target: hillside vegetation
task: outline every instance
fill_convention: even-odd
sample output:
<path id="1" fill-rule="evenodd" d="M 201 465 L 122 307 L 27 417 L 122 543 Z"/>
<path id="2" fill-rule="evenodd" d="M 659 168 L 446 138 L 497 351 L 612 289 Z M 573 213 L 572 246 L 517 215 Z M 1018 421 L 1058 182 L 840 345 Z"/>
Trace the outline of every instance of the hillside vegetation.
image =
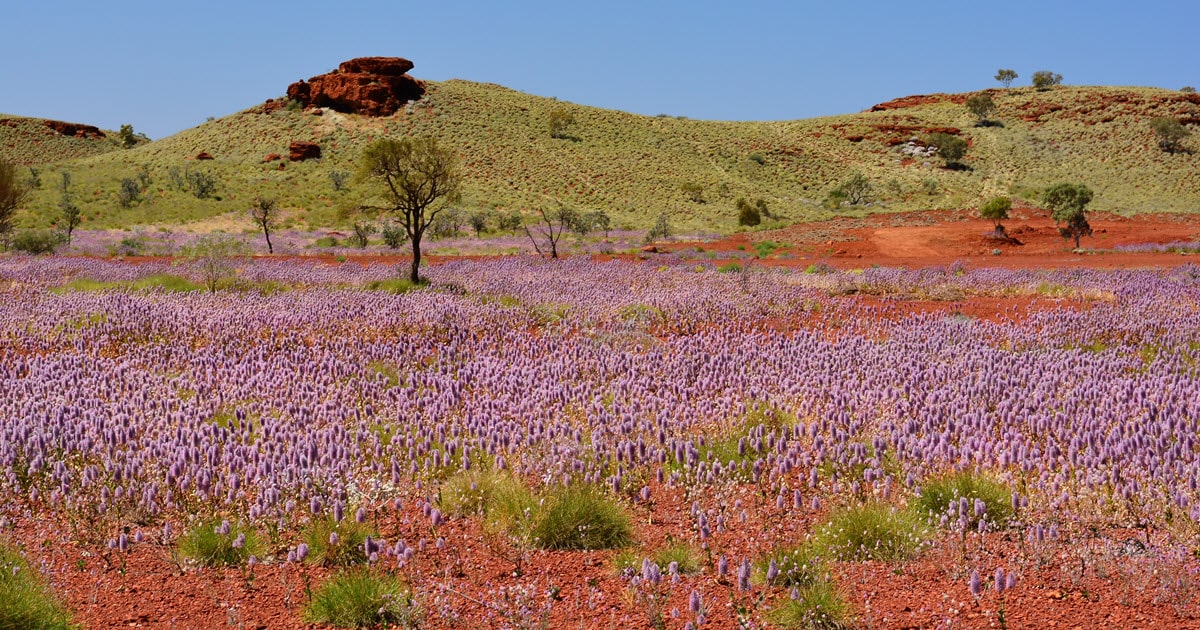
<path id="1" fill-rule="evenodd" d="M 362 148 L 379 137 L 402 134 L 433 134 L 460 153 L 466 179 L 463 208 L 531 211 L 560 201 L 582 210 L 605 209 L 619 226 L 647 227 L 665 212 L 677 229 L 737 229 L 736 199 L 764 199 L 772 214 L 789 221 L 826 217 L 855 209 L 827 203 L 830 191 L 858 171 L 872 183 L 871 212 L 973 207 L 999 193 L 1034 202 L 1041 188 L 1063 180 L 1085 183 L 1097 193 L 1090 209 L 1126 213 L 1200 211 L 1200 151 L 1166 152 L 1159 148 L 1149 120 L 1162 115 L 1200 123 L 1200 96 L 1153 88 L 1061 87 L 1046 91 L 1023 88 L 988 90 L 998 106 L 991 126 L 979 126 L 963 104 L 969 94 L 911 97 L 886 103 L 862 113 L 783 122 L 712 122 L 665 116 L 645 116 L 576 105 L 517 92 L 495 85 L 455 80 L 429 84 L 426 96 L 393 116 L 382 118 L 259 106 L 132 149 L 82 155 L 63 149 L 59 156 L 72 158 L 42 168 L 48 173 L 70 170 L 76 196 L 83 205 L 84 229 L 196 222 L 235 212 L 241 219 L 256 194 L 279 198 L 292 226 L 339 225 L 364 191 L 350 180 L 337 191 L 330 173 L 351 174 Z M 935 130 L 959 136 L 971 143 L 961 169 L 945 169 L 940 158 L 906 155 L 906 144 Z M 22 221 L 28 225 L 50 225 L 60 193 L 50 185 L 32 194 Z M 287 162 L 291 141 L 319 142 L 324 156 L 319 161 Z M 193 172 L 212 176 L 217 184 L 211 196 L 200 200 L 188 189 Z M 142 188 L 141 198 L 123 208 L 118 197 L 122 178 L 136 178 Z M 565 114 L 575 121 L 552 138 L 550 119 Z M 284 160 L 265 162 L 267 154 L 281 154 Z M 1200 150 L 1195 135 L 1183 144 Z M 202 151 L 215 159 L 195 160 Z"/>
<path id="2" fill-rule="evenodd" d="M 102 131 L 90 126 L 36 118 L 0 115 L 0 157 L 19 166 L 36 166 L 66 160 L 92 156 L 116 150 L 121 146 L 114 139 L 116 134 Z"/>

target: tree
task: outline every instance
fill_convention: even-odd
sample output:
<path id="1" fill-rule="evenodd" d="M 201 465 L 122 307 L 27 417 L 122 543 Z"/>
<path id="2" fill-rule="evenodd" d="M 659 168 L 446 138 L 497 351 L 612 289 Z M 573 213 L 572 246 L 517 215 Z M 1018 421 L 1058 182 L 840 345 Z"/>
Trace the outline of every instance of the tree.
<path id="1" fill-rule="evenodd" d="M 563 235 L 576 219 L 576 213 L 571 209 L 560 203 L 557 208 L 548 212 L 544 207 L 538 209 L 542 221 L 531 230 L 528 225 L 524 227 L 526 233 L 538 254 L 545 256 L 548 252 L 552 259 L 558 259 L 557 246 Z"/>
<path id="2" fill-rule="evenodd" d="M 378 209 L 393 215 L 411 242 L 412 256 L 410 281 L 420 283 L 419 271 L 422 238 L 432 222 L 447 204 L 458 199 L 461 181 L 454 154 L 449 149 L 442 149 L 433 137 L 405 137 L 398 139 L 387 138 L 376 141 L 364 150 L 360 163 L 359 179 L 377 183 L 381 191 L 383 206 Z"/>
<path id="3" fill-rule="evenodd" d="M 945 160 L 945 164 L 947 168 L 955 168 L 961 165 L 959 161 L 963 158 L 968 148 L 968 144 L 966 140 L 954 135 L 942 132 L 934 132 L 927 137 L 926 141 L 928 145 L 936 147 L 940 156 Z"/>
<path id="4" fill-rule="evenodd" d="M 498 229 L 508 231 L 515 232 L 521 229 L 523 224 L 523 218 L 521 212 L 514 209 L 506 215 L 502 215 L 499 220 Z"/>
<path id="5" fill-rule="evenodd" d="M 121 144 L 125 148 L 131 148 L 141 143 L 150 141 L 145 134 L 135 132 L 133 126 L 129 124 L 122 124 L 118 132 L 118 138 Z"/>
<path id="6" fill-rule="evenodd" d="M 985 92 L 973 95 L 966 100 L 966 107 L 971 113 L 977 117 L 979 126 L 988 126 L 990 117 L 995 113 L 997 107 L 991 96 Z"/>
<path id="7" fill-rule="evenodd" d="M 749 202 L 744 198 L 739 198 L 736 203 L 736 207 L 738 214 L 738 224 L 741 226 L 756 226 L 760 224 L 762 219 L 760 210 Z"/>
<path id="8" fill-rule="evenodd" d="M 569 134 L 570 128 L 574 125 L 575 121 L 573 114 L 569 111 L 563 108 L 557 108 L 550 111 L 548 117 L 548 126 L 551 137 L 557 139 L 574 139 Z"/>
<path id="9" fill-rule="evenodd" d="M 217 181 L 216 177 L 209 173 L 202 171 L 188 171 L 186 175 L 187 184 L 194 196 L 198 199 L 206 199 L 213 195 L 216 189 Z"/>
<path id="10" fill-rule="evenodd" d="M 483 212 L 474 212 L 469 218 L 469 222 L 476 235 L 477 238 L 481 237 L 483 233 L 487 230 L 488 222 L 488 216 Z"/>
<path id="11" fill-rule="evenodd" d="M 1018 74 L 1012 69 L 1001 69 L 996 73 L 995 79 L 1003 84 L 1005 88 L 1010 88 L 1012 81 L 1018 78 Z"/>
<path id="12" fill-rule="evenodd" d="M 348 172 L 341 170 L 334 170 L 329 173 L 330 182 L 335 191 L 342 191 L 346 190 L 348 181 L 351 175 Z"/>
<path id="13" fill-rule="evenodd" d="M 1180 92 L 1184 93 L 1193 94 L 1197 92 L 1196 88 L 1192 86 L 1184 86 L 1180 88 Z"/>
<path id="14" fill-rule="evenodd" d="M 210 292 L 215 293 L 221 281 L 234 274 L 235 268 L 234 264 L 235 258 L 246 254 L 246 247 L 241 241 L 231 236 L 222 234 L 211 234 L 200 237 L 190 245 L 181 250 L 182 256 L 196 266 Z"/>
<path id="15" fill-rule="evenodd" d="M 1190 135 L 1190 131 L 1177 119 L 1168 117 L 1157 117 L 1151 120 L 1151 127 L 1158 137 L 1159 147 L 1169 153 L 1176 153 L 1182 149 L 1181 142 Z"/>
<path id="16" fill-rule="evenodd" d="M 995 225 L 995 232 L 1002 235 L 1005 231 L 1000 221 L 1008 219 L 1012 203 L 1010 197 L 1000 196 L 992 199 L 985 204 L 980 209 L 980 214 L 983 219 L 993 221 Z"/>
<path id="17" fill-rule="evenodd" d="M 1063 78 L 1061 74 L 1057 74 L 1046 70 L 1042 70 L 1034 73 L 1032 79 L 1032 84 L 1037 90 L 1042 91 L 1048 90 L 1054 86 L 1062 83 Z"/>
<path id="18" fill-rule="evenodd" d="M 670 238 L 672 231 L 666 214 L 662 213 L 658 217 L 654 226 L 646 233 L 645 240 L 647 243 Z"/>
<path id="19" fill-rule="evenodd" d="M 1060 224 L 1060 233 L 1064 239 L 1074 238 L 1076 250 L 1080 245 L 1080 237 L 1092 235 L 1092 230 L 1086 218 L 1086 207 L 1093 197 L 1093 192 L 1083 184 L 1059 183 L 1045 190 L 1042 195 L 1042 201 L 1052 212 L 1052 218 Z"/>
<path id="20" fill-rule="evenodd" d="M 854 172 L 849 179 L 830 192 L 829 201 L 839 207 L 843 201 L 855 206 L 870 203 L 873 192 L 873 186 L 865 175 L 859 172 Z"/>
<path id="21" fill-rule="evenodd" d="M 370 235 L 376 232 L 376 226 L 372 223 L 368 221 L 355 221 L 352 226 L 353 233 L 347 240 L 354 246 L 361 249 L 366 247 L 369 243 Z"/>
<path id="22" fill-rule="evenodd" d="M 70 191 L 71 177 L 69 172 L 63 171 L 61 175 L 59 208 L 61 228 L 65 237 L 65 242 L 70 246 L 73 236 L 73 231 L 81 224 L 82 218 L 80 209 L 74 202 Z"/>
<path id="23" fill-rule="evenodd" d="M 279 212 L 276 199 L 261 196 L 257 196 L 250 210 L 251 218 L 263 233 L 268 247 L 269 254 L 273 254 L 273 248 L 270 237 L 272 231 L 276 229 L 279 223 Z"/>
<path id="24" fill-rule="evenodd" d="M 688 182 L 681 185 L 681 190 L 686 194 L 690 201 L 702 204 L 706 202 L 706 201 L 703 195 L 703 187 L 699 184 Z"/>
<path id="25" fill-rule="evenodd" d="M 121 180 L 118 195 L 118 201 L 120 206 L 124 208 L 128 208 L 141 199 L 141 189 L 136 180 L 128 177 Z"/>
<path id="26" fill-rule="evenodd" d="M 0 240 L 5 240 L 13 227 L 13 221 L 16 209 L 23 203 L 28 193 L 28 189 L 19 179 L 17 166 L 4 160 L 0 159 Z"/>
<path id="27" fill-rule="evenodd" d="M 588 220 L 589 222 L 595 229 L 603 231 L 606 239 L 607 239 L 611 228 L 611 220 L 608 214 L 602 210 L 598 210 L 587 214 Z"/>

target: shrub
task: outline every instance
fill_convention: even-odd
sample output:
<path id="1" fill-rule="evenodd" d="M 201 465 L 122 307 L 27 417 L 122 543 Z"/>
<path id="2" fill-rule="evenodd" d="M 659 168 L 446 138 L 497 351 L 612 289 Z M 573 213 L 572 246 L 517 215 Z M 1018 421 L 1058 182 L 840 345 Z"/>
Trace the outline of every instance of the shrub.
<path id="1" fill-rule="evenodd" d="M 239 523 L 232 524 L 225 520 L 214 519 L 203 520 L 189 529 L 179 540 L 177 546 L 177 553 L 183 558 L 205 567 L 228 566 L 239 566 L 245 563 L 251 555 L 260 555 L 262 547 L 256 532 Z"/>
<path id="2" fill-rule="evenodd" d="M 372 281 L 366 285 L 367 290 L 389 292 L 395 294 L 401 294 L 421 288 L 424 284 L 419 282 L 415 284 L 407 278 L 392 278 L 392 279 Z"/>
<path id="3" fill-rule="evenodd" d="M 500 511 L 516 509 L 523 512 L 525 507 L 535 504 L 530 492 L 521 482 L 510 475 L 503 472 L 471 470 L 457 473 L 444 483 L 439 494 L 438 502 L 444 513 L 462 517 L 471 516 L 485 516 Z M 512 501 L 513 497 L 528 495 L 530 500 Z"/>
<path id="4" fill-rule="evenodd" d="M 575 118 L 571 112 L 563 108 L 557 108 L 549 112 L 548 119 L 548 128 L 551 137 L 557 139 L 572 139 L 568 132 L 575 123 Z"/>
<path id="5" fill-rule="evenodd" d="M 760 224 L 762 219 L 759 209 L 743 198 L 739 198 L 736 203 L 738 214 L 738 224 L 742 226 L 756 226 Z"/>
<path id="6" fill-rule="evenodd" d="M 688 182 L 681 185 L 681 189 L 685 194 L 689 200 L 695 203 L 705 203 L 706 201 L 703 195 L 703 187 L 699 184 Z"/>
<path id="7" fill-rule="evenodd" d="M 1085 184 L 1059 183 L 1042 192 L 1042 201 L 1052 212 L 1052 218 L 1058 223 L 1062 224 L 1059 229 L 1061 236 L 1065 239 L 1074 238 L 1075 247 L 1079 248 L 1080 236 L 1091 235 L 1092 231 L 1086 217 L 1086 207 L 1093 197 L 1093 193 Z"/>
<path id="8" fill-rule="evenodd" d="M 665 570 L 673 563 L 677 563 L 677 571 L 684 575 L 698 572 L 701 567 L 697 551 L 691 546 L 682 542 L 675 542 L 653 553 L 653 561 Z"/>
<path id="9" fill-rule="evenodd" d="M 1018 78 L 1018 74 L 1012 69 L 1000 69 L 994 78 L 1003 84 L 1006 89 L 1011 86 L 1012 81 Z"/>
<path id="10" fill-rule="evenodd" d="M 368 558 L 364 548 L 367 537 L 378 537 L 373 527 L 365 523 L 359 523 L 352 519 L 337 521 L 331 516 L 313 519 L 301 532 L 301 537 L 308 546 L 310 551 L 307 562 L 314 565 L 330 567 L 335 566 L 347 566 L 366 562 Z"/>
<path id="11" fill-rule="evenodd" d="M 942 132 L 936 132 L 928 135 L 925 142 L 930 146 L 935 146 L 938 150 L 938 154 L 945 160 L 945 164 L 949 169 L 959 165 L 959 161 L 964 157 L 968 147 L 967 141 L 957 136 Z"/>
<path id="12" fill-rule="evenodd" d="M 0 543 L 0 628 L 7 628 L 27 630 L 66 630 L 73 627 L 68 609 L 56 598 L 51 590 L 20 554 Z"/>
<path id="13" fill-rule="evenodd" d="M 1193 94 L 1197 92 L 1196 88 L 1192 86 L 1184 86 L 1180 88 L 1180 92 L 1184 93 Z"/>
<path id="14" fill-rule="evenodd" d="M 52 253 L 62 241 L 62 235 L 52 230 L 46 229 L 28 229 L 16 232 L 11 239 L 11 247 L 16 250 L 34 255 L 47 254 Z"/>
<path id="15" fill-rule="evenodd" d="M 384 225 L 380 231 L 381 237 L 384 242 L 389 248 L 398 249 L 408 238 L 406 232 L 402 226 L 389 222 Z"/>
<path id="16" fill-rule="evenodd" d="M 802 628 L 810 630 L 839 630 L 852 627 L 852 609 L 834 583 L 821 581 L 797 590 L 794 596 L 768 612 L 767 619 L 781 628 Z"/>
<path id="17" fill-rule="evenodd" d="M 1045 70 L 1041 70 L 1034 73 L 1032 77 L 1032 85 L 1039 91 L 1043 91 L 1048 90 L 1054 86 L 1062 83 L 1063 79 L 1062 75 Z"/>
<path id="18" fill-rule="evenodd" d="M 855 172 L 850 178 L 842 183 L 830 193 L 828 199 L 829 203 L 835 207 L 840 206 L 843 201 L 853 205 L 862 205 L 870 203 L 873 192 L 873 186 L 863 173 Z"/>
<path id="19" fill-rule="evenodd" d="M 1159 147 L 1170 154 L 1182 150 L 1181 142 L 1190 135 L 1190 131 L 1177 119 L 1168 117 L 1157 117 L 1151 120 L 1151 127 L 1158 138 Z"/>
<path id="20" fill-rule="evenodd" d="M 920 515 L 928 519 L 936 519 L 946 512 L 952 502 L 963 498 L 968 499 L 969 507 L 967 527 L 976 528 L 980 519 L 974 515 L 974 500 L 982 500 L 985 506 L 985 517 L 989 523 L 1004 525 L 1013 517 L 1012 491 L 1002 483 L 984 475 L 970 472 L 961 472 L 928 480 L 922 487 L 911 507 Z"/>
<path id="21" fill-rule="evenodd" d="M 375 233 L 376 229 L 375 225 L 368 222 L 355 222 L 352 227 L 353 233 L 347 240 L 349 244 L 357 248 L 365 248 L 369 243 L 369 239 L 371 234 Z"/>
<path id="22" fill-rule="evenodd" d="M 672 232 L 668 219 L 665 213 L 661 213 L 658 217 L 654 226 L 647 233 L 644 240 L 648 243 L 660 240 L 667 239 L 671 236 Z"/>
<path id="23" fill-rule="evenodd" d="M 632 525 L 629 517 L 615 501 L 606 497 L 593 487 L 584 485 L 572 485 L 558 490 L 551 495 L 539 515 L 532 531 L 534 542 L 539 548 L 555 550 L 589 550 L 618 548 L 628 545 L 632 540 Z"/>
<path id="24" fill-rule="evenodd" d="M 202 171 L 188 171 L 186 177 L 186 182 L 192 193 L 198 199 L 207 199 L 212 196 L 215 192 L 217 184 L 217 180 L 215 176 L 209 173 Z"/>
<path id="25" fill-rule="evenodd" d="M 137 181 L 133 178 L 126 177 L 121 180 L 118 193 L 118 202 L 121 207 L 128 208 L 141 199 L 141 190 Z"/>
<path id="26" fill-rule="evenodd" d="M 312 593 L 312 597 L 304 612 L 304 619 L 309 622 L 330 624 L 337 627 L 354 628 L 397 625 L 404 628 L 416 628 L 421 618 L 421 612 L 407 584 L 399 577 L 360 568 L 341 572 L 331 577 Z"/>
<path id="27" fill-rule="evenodd" d="M 899 511 L 887 504 L 867 504 L 835 511 L 818 531 L 814 542 L 822 556 L 844 560 L 879 560 L 888 561 L 908 559 L 918 551 L 923 541 L 923 529 L 916 516 L 908 512 Z"/>
<path id="28" fill-rule="evenodd" d="M 986 125 L 992 115 L 996 110 L 996 105 L 994 101 L 988 93 L 987 92 L 976 94 L 968 98 L 965 104 L 967 108 L 978 120 L 980 125 Z"/>
<path id="29" fill-rule="evenodd" d="M 980 208 L 980 216 L 984 219 L 994 221 L 996 232 L 1004 232 L 1000 221 L 1007 220 L 1011 206 L 1011 199 L 1004 196 L 1000 196 L 990 200 Z"/>
<path id="30" fill-rule="evenodd" d="M 343 170 L 333 170 L 328 173 L 332 187 L 336 191 L 343 191 L 347 189 L 347 184 L 350 179 L 350 173 Z"/>

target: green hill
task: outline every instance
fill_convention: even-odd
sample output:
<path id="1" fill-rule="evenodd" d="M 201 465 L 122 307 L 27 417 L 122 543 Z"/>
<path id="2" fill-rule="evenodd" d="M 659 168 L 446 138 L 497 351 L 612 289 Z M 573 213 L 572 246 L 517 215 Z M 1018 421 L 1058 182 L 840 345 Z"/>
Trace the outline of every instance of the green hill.
<path id="1" fill-rule="evenodd" d="M 1061 87 L 1041 93 L 1030 87 L 991 91 L 1002 126 L 977 127 L 963 104 L 968 94 L 902 98 L 861 113 L 783 122 L 719 122 L 644 116 L 577 105 L 525 94 L 494 85 L 455 80 L 428 84 L 427 96 L 389 118 L 370 118 L 324 110 L 319 114 L 259 106 L 135 148 L 77 157 L 53 166 L 70 171 L 87 220 L 83 228 L 186 223 L 244 211 L 256 194 L 278 197 L 295 225 L 324 226 L 338 223 L 338 207 L 354 205 L 360 186 L 335 191 L 331 172 L 352 173 L 362 148 L 376 138 L 396 134 L 434 134 L 460 153 L 466 176 L 464 208 L 530 209 L 560 200 L 584 210 L 606 209 L 618 225 L 647 227 L 664 211 L 678 229 L 736 229 L 735 199 L 763 197 L 772 211 L 790 221 L 823 217 L 848 210 L 824 206 L 829 191 L 856 171 L 867 175 L 874 187 L 873 211 L 972 207 L 992 195 L 1005 194 L 1033 201 L 1042 187 L 1063 180 L 1083 182 L 1097 192 L 1092 209 L 1123 212 L 1200 212 L 1200 152 L 1166 153 L 1159 149 L 1148 121 L 1155 116 L 1171 116 L 1200 123 L 1200 96 L 1153 88 Z M 939 158 L 913 158 L 902 153 L 906 142 L 936 128 L 958 134 L 972 144 L 964 161 L 970 170 L 945 170 Z M 57 191 L 47 186 L 33 194 L 23 220 L 28 225 L 49 224 L 57 203 Z M 139 178 L 144 186 L 143 199 L 125 209 L 117 202 L 121 178 Z M 318 142 L 323 150 L 322 160 L 287 162 L 291 141 Z M 555 110 L 570 112 L 575 121 L 563 140 L 550 137 L 549 120 Z M 211 198 L 198 199 L 186 189 L 197 172 L 213 177 L 217 186 Z M 683 186 L 699 186 L 700 203 Z M 282 161 L 263 162 L 272 153 L 284 156 Z M 1195 136 L 1184 143 L 1200 149 Z M 215 159 L 195 160 L 202 151 Z"/>
<path id="2" fill-rule="evenodd" d="M 46 164 L 97 155 L 118 149 L 119 145 L 114 139 L 116 134 L 103 131 L 88 125 L 36 118 L 0 115 L 0 157 L 17 165 L 39 167 Z"/>

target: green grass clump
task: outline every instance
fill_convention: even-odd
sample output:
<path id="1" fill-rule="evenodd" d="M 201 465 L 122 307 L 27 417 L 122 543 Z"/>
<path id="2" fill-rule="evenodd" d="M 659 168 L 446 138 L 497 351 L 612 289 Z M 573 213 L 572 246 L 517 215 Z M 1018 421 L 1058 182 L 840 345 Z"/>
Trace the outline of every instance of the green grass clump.
<path id="1" fill-rule="evenodd" d="M 352 519 L 344 519 L 338 522 L 330 516 L 312 520 L 301 532 L 301 537 L 311 550 L 307 560 L 309 564 L 321 566 L 346 566 L 363 563 L 368 560 L 364 547 L 367 536 L 377 537 L 375 529 L 366 523 L 359 523 Z M 333 533 L 337 535 L 336 543 L 330 541 Z"/>
<path id="2" fill-rule="evenodd" d="M 841 509 L 833 512 L 826 523 L 818 529 L 814 541 L 821 557 L 843 560 L 871 560 L 892 561 L 908 559 L 915 555 L 924 541 L 924 529 L 918 517 L 910 512 L 898 510 L 886 504 L 867 504 Z"/>
<path id="3" fill-rule="evenodd" d="M 5 545 L 0 543 L 0 628 L 7 629 L 38 630 L 66 630 L 73 627 L 70 612 L 55 596 L 39 574 L 33 570 L 19 553 Z"/>
<path id="4" fill-rule="evenodd" d="M 96 292 L 108 290 L 129 291 L 139 291 L 158 290 L 166 292 L 193 292 L 205 290 L 203 286 L 186 278 L 169 274 L 157 274 L 133 281 L 102 281 L 86 278 L 78 278 L 60 286 L 54 289 L 54 293 L 79 292 Z"/>
<path id="5" fill-rule="evenodd" d="M 473 470 L 458 472 L 444 483 L 439 494 L 439 506 L 448 514 L 461 517 L 476 516 L 486 516 L 493 520 L 509 521 L 517 519 L 536 506 L 537 502 L 532 492 L 513 476 L 502 472 Z"/>
<path id="6" fill-rule="evenodd" d="M 851 627 L 853 619 L 852 608 L 834 584 L 826 581 L 819 581 L 797 590 L 796 597 L 788 600 L 768 612 L 767 619 L 781 628 L 800 628 L 810 630 L 838 630 Z"/>
<path id="7" fill-rule="evenodd" d="M 771 561 L 775 562 L 779 574 L 771 584 L 789 587 L 807 587 L 827 580 L 826 568 L 821 558 L 819 546 L 810 540 L 800 544 L 779 548 L 760 560 L 756 566 L 756 574 L 765 579 Z"/>
<path id="8" fill-rule="evenodd" d="M 968 498 L 969 510 L 969 527 L 974 528 L 978 526 L 979 518 L 975 517 L 974 506 L 975 499 L 982 500 L 986 506 L 985 517 L 989 524 L 1003 526 L 1013 517 L 1012 492 L 1005 484 L 982 474 L 970 472 L 961 472 L 929 480 L 924 483 L 919 494 L 912 503 L 912 508 L 920 515 L 927 519 L 936 519 L 946 512 L 951 502 L 964 498 Z"/>
<path id="9" fill-rule="evenodd" d="M 222 520 L 213 518 L 205 520 L 191 527 L 178 541 L 177 552 L 181 557 L 202 566 L 210 567 L 223 566 L 239 566 L 245 563 L 251 555 L 261 555 L 262 545 L 257 533 L 240 523 L 231 523 L 227 533 L 222 533 Z"/>
<path id="10" fill-rule="evenodd" d="M 537 516 L 532 532 L 534 544 L 540 548 L 554 550 L 588 550 L 620 548 L 632 543 L 632 521 L 619 504 L 592 487 L 584 485 L 573 485 L 558 490 L 551 494 Z"/>
<path id="11" fill-rule="evenodd" d="M 377 626 L 411 628 L 417 627 L 421 618 L 421 612 L 407 584 L 396 576 L 360 568 L 341 572 L 331 577 L 312 593 L 312 597 L 304 612 L 304 620 L 313 623 L 322 623 L 344 628 L 357 628 Z"/>
<path id="12" fill-rule="evenodd" d="M 666 574 L 671 563 L 676 561 L 678 573 L 682 575 L 694 574 L 700 571 L 701 565 L 699 556 L 693 547 L 683 542 L 675 542 L 653 552 L 649 557 Z M 640 550 L 634 549 L 624 549 L 615 555 L 612 560 L 612 568 L 617 575 L 628 576 L 640 573 L 644 556 Z"/>
<path id="13" fill-rule="evenodd" d="M 373 281 L 366 285 L 367 290 L 389 292 L 395 294 L 403 294 L 423 287 L 424 283 L 414 283 L 410 280 L 406 278 L 392 278 L 392 279 Z"/>

